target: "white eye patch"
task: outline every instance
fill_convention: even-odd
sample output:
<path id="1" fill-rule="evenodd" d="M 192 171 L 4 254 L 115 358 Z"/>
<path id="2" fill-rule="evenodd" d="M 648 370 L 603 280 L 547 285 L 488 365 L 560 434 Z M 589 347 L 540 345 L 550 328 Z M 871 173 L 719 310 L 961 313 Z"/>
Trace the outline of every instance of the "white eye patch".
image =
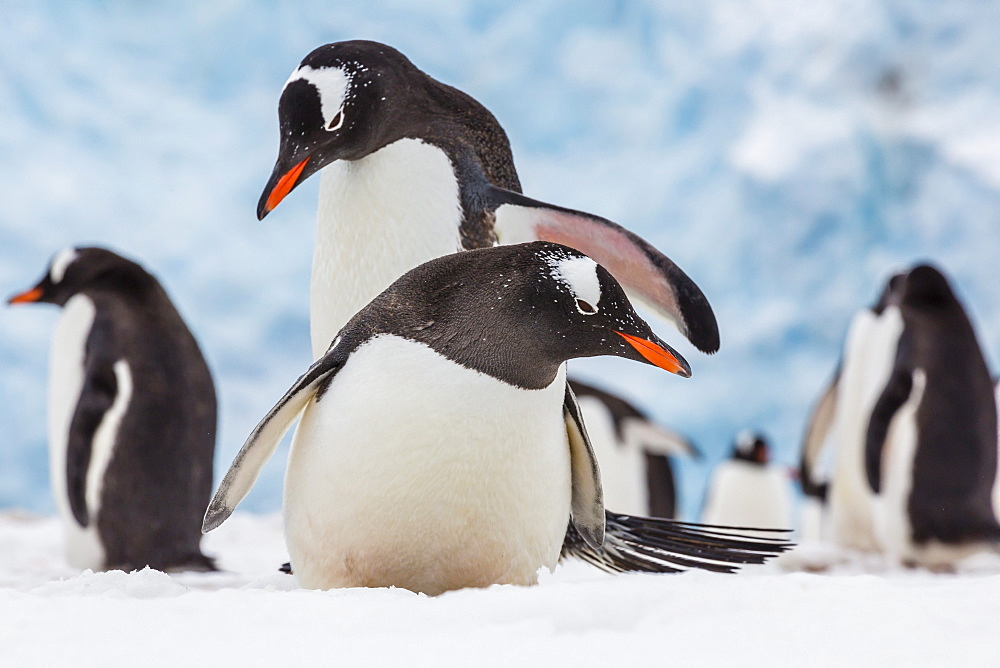
<path id="1" fill-rule="evenodd" d="M 285 87 L 295 81 L 302 80 L 308 82 L 316 88 L 319 94 L 321 102 L 321 112 L 324 119 L 324 127 L 331 131 L 339 128 L 343 124 L 344 118 L 343 109 L 350 85 L 352 76 L 339 67 L 328 67 L 315 69 L 307 65 L 295 70 L 286 82 Z"/>
<path id="2" fill-rule="evenodd" d="M 52 260 L 50 271 L 50 277 L 53 283 L 58 283 L 62 281 L 69 266 L 77 258 L 77 251 L 73 248 L 66 248 L 59 252 Z"/>
<path id="3" fill-rule="evenodd" d="M 591 258 L 583 256 L 571 256 L 567 257 L 554 258 L 551 262 L 552 276 L 567 286 L 576 301 L 577 310 L 581 313 L 591 315 L 597 312 L 601 294 L 600 282 L 597 273 L 597 265 Z"/>

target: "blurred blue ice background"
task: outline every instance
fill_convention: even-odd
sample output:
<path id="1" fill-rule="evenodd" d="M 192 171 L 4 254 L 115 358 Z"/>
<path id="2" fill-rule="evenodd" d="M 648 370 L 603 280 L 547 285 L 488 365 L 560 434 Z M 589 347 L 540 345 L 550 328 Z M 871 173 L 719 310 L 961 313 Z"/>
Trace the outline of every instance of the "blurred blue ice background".
<path id="1" fill-rule="evenodd" d="M 689 518 L 697 512 L 709 464 L 725 455 L 734 433 L 748 426 L 770 435 L 782 462 L 793 463 L 809 407 L 836 365 L 842 336 L 853 311 L 874 299 L 888 273 L 919 258 L 931 258 L 950 272 L 974 320 L 993 370 L 1000 345 L 1000 69 L 997 65 L 1000 4 L 981 2 L 716 0 L 666 3 L 584 0 L 298 3 L 188 0 L 168 3 L 6 1 L 0 4 L 0 290 L 6 295 L 34 284 L 55 251 L 70 244 L 103 244 L 138 259 L 161 278 L 199 339 L 217 377 L 221 401 L 218 478 L 251 428 L 308 363 L 307 293 L 318 179 L 306 183 L 262 224 L 254 219 L 255 203 L 271 169 L 277 146 L 276 100 L 286 77 L 306 53 L 322 43 L 359 37 L 388 42 L 434 76 L 472 94 L 493 111 L 510 135 L 525 191 L 534 197 L 608 216 L 647 237 L 683 267 L 707 293 L 721 323 L 723 347 L 716 357 L 701 356 L 663 322 L 653 325 L 691 361 L 695 376 L 687 381 L 620 359 L 573 364 L 579 375 L 620 392 L 695 440 L 709 460 L 683 464 L 683 506 Z M 45 377 L 55 308 L 0 309 L 0 506 L 51 512 L 45 440 Z M 284 453 L 279 452 L 245 505 L 266 511 L 279 507 Z"/>

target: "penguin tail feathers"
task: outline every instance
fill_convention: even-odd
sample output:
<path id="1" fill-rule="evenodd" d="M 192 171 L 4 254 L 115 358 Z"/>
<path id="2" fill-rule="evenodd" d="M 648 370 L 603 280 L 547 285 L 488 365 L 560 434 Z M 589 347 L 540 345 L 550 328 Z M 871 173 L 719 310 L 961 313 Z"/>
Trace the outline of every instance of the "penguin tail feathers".
<path id="1" fill-rule="evenodd" d="M 745 564 L 761 564 L 792 548 L 794 544 L 786 538 L 788 531 L 781 529 L 763 529 L 706 525 L 666 519 L 623 515 L 606 511 L 606 532 L 604 544 L 598 548 L 590 547 L 570 522 L 562 552 L 563 557 L 576 557 L 608 572 L 638 572 L 673 573 L 696 569 L 722 573 L 734 573 Z"/>

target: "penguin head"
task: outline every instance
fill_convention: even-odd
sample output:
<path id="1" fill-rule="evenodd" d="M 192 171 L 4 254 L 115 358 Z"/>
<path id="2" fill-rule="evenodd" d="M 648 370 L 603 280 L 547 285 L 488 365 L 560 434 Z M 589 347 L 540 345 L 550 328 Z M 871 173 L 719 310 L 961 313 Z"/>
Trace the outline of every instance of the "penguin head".
<path id="1" fill-rule="evenodd" d="M 766 465 L 770 459 L 770 451 L 768 443 L 762 435 L 749 430 L 745 430 L 738 435 L 734 447 L 732 457 L 734 459 L 760 465 Z"/>
<path id="2" fill-rule="evenodd" d="M 73 295 L 92 289 L 99 289 L 104 285 L 124 285 L 135 283 L 149 275 L 138 265 L 106 249 L 95 247 L 74 248 L 70 247 L 61 251 L 54 256 L 45 275 L 33 288 L 8 298 L 8 304 L 39 302 L 63 306 Z"/>
<path id="3" fill-rule="evenodd" d="M 912 306 L 931 306 L 948 304 L 955 301 L 955 296 L 947 279 L 941 271 L 929 264 L 923 264 L 915 267 L 906 274 L 904 284 L 901 290 L 901 299 L 903 303 Z"/>
<path id="4" fill-rule="evenodd" d="M 439 353 L 455 361 L 521 387 L 535 390 L 549 385 L 563 363 L 572 358 L 613 355 L 651 364 L 686 378 L 690 376 L 690 367 L 680 354 L 659 338 L 636 312 L 618 282 L 603 267 L 576 250 L 546 241 L 460 252 L 433 260 L 408 272 L 370 305 L 374 315 L 388 326 L 383 330 L 428 344 Z"/>
<path id="5" fill-rule="evenodd" d="M 280 145 L 278 158 L 258 204 L 257 215 L 260 220 L 277 206 L 298 184 L 334 161 L 359 159 L 402 137 L 407 120 L 418 114 L 421 104 L 412 102 L 409 95 L 427 76 L 413 65 L 403 54 L 386 45 L 369 41 L 347 41 L 321 46 L 307 55 L 285 83 L 279 102 Z"/>

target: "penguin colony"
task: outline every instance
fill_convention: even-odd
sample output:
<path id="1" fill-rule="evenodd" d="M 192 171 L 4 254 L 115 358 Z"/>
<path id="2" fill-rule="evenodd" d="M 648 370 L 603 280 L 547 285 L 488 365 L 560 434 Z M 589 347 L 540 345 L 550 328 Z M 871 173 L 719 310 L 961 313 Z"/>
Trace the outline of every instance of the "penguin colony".
<path id="1" fill-rule="evenodd" d="M 199 552 L 200 531 L 220 526 L 246 494 L 285 432 L 299 419 L 288 463 L 283 511 L 292 571 L 304 587 L 399 586 L 430 594 L 499 583 L 534 584 L 538 570 L 571 555 L 610 571 L 675 572 L 693 567 L 729 573 L 741 564 L 760 563 L 790 547 L 781 534 L 751 533 L 661 519 L 677 515 L 671 455 L 698 456 L 695 447 L 622 398 L 566 377 L 568 359 L 615 354 L 687 377 L 691 367 L 632 310 L 635 299 L 672 323 L 697 349 L 710 354 L 720 347 L 717 321 L 703 292 L 677 265 L 644 240 L 612 221 L 523 196 L 506 134 L 491 113 L 467 94 L 431 78 L 393 48 L 370 41 L 327 44 L 311 52 L 287 79 L 279 99 L 280 152 L 256 210 L 261 220 L 310 175 L 321 173 L 310 304 L 313 363 L 250 435 L 210 502 L 216 404 L 212 380 L 198 346 L 158 282 L 138 265 L 102 248 L 68 249 L 55 256 L 44 279 L 10 303 L 49 302 L 63 307 L 51 354 L 49 438 L 52 486 L 66 529 L 68 560 L 80 568 L 213 569 L 213 561 Z M 854 318 L 836 376 L 817 404 L 803 443 L 800 476 L 804 493 L 823 509 L 823 535 L 846 547 L 880 551 L 902 562 L 942 568 L 977 550 L 996 550 L 997 402 L 970 322 L 941 271 L 925 264 L 891 278 L 877 304 Z M 712 479 L 703 518 L 707 523 L 761 529 L 791 526 L 789 490 L 762 437 L 745 433 Z"/>

